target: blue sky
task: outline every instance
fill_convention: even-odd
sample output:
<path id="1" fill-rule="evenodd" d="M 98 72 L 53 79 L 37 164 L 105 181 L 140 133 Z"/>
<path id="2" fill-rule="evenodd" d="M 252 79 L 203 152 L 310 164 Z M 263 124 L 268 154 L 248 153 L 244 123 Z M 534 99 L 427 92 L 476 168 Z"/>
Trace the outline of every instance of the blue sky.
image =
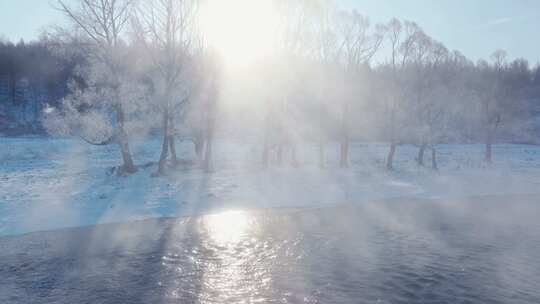
<path id="1" fill-rule="evenodd" d="M 441 41 L 449 48 L 459 50 L 473 60 L 480 58 L 487 58 L 495 49 L 500 48 L 507 50 L 510 57 L 523 57 L 534 63 L 540 62 L 540 0 L 534 0 L 353 0 L 338 0 L 342 5 L 355 8 L 369 16 L 373 23 L 378 22 L 385 22 L 392 17 L 411 20 L 417 22 L 428 34 Z M 0 36 L 13 40 L 23 39 L 28 40 L 35 39 L 42 28 L 62 21 L 62 16 L 49 5 L 55 0 L 0 0 Z"/>
<path id="2" fill-rule="evenodd" d="M 511 58 L 518 57 L 523 57 L 534 63 L 540 62 L 540 0 L 386 0 L 382 1 L 370 0 L 341 0 L 345 5 L 356 8 L 361 12 L 369 16 L 373 23 L 378 22 L 385 22 L 394 16 L 400 19 L 405 19 L 417 22 L 429 35 L 442 42 L 450 49 L 455 49 L 459 50 L 473 60 L 480 58 L 488 58 L 492 52 L 498 48 L 506 50 Z"/>

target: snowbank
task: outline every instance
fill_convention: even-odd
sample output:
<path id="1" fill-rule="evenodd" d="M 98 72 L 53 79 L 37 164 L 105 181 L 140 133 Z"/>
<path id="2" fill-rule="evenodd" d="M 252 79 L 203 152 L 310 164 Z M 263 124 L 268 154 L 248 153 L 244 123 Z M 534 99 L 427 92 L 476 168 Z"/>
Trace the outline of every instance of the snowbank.
<path id="1" fill-rule="evenodd" d="M 119 157 L 116 147 L 93 147 L 74 139 L 32 138 L 0 138 L 0 235 L 17 234 L 34 231 L 167 216 L 180 216 L 244 208 L 310 207 L 347 203 L 356 203 L 401 197 L 426 198 L 438 198 L 501 194 L 540 194 L 540 147 L 523 145 L 495 145 L 494 150 L 494 164 L 488 165 L 482 162 L 483 150 L 482 145 L 446 145 L 439 148 L 439 172 L 417 166 L 415 162 L 417 148 L 406 146 L 398 148 L 394 172 L 388 172 L 383 167 L 388 145 L 356 143 L 351 146 L 351 168 L 338 169 L 339 149 L 337 144 L 328 146 L 328 167 L 319 170 L 317 161 L 318 153 L 315 145 L 306 144 L 299 147 L 298 157 L 301 163 L 298 168 L 287 165 L 265 169 L 260 168 L 261 153 L 256 143 L 248 144 L 232 140 L 220 141 L 215 146 L 215 173 L 207 174 L 199 169 L 178 169 L 166 177 L 151 178 L 156 167 L 148 167 L 129 177 L 120 178 L 110 174 L 112 166 L 118 165 Z M 134 143 L 134 159 L 140 164 L 156 160 L 159 152 L 159 140 Z M 194 159 L 191 143 L 184 142 L 178 146 L 180 159 Z"/>

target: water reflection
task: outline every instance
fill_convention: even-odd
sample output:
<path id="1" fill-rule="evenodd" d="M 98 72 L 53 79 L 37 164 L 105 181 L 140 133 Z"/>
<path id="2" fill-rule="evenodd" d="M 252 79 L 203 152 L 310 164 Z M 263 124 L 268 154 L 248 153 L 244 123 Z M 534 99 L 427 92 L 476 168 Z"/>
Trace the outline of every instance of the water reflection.
<path id="1" fill-rule="evenodd" d="M 513 303 L 540 303 L 540 294 L 535 284 L 540 278 L 539 247 L 540 226 L 536 216 L 540 211 L 537 196 L 527 201 L 474 201 L 462 205 L 419 202 L 406 202 L 331 208 L 297 211 L 230 211 L 218 214 L 184 219 L 168 219 L 30 235 L 14 238 L 0 238 L 0 303 L 192 303 Z"/>
<path id="2" fill-rule="evenodd" d="M 201 221 L 201 231 L 205 234 L 202 240 L 202 247 L 211 253 L 212 258 L 208 261 L 206 271 L 202 276 L 203 286 L 200 301 L 204 303 L 247 303 L 264 302 L 264 298 L 260 295 L 267 289 L 270 282 L 270 275 L 258 260 L 261 254 L 256 250 L 257 234 L 257 222 L 253 214 L 243 211 L 228 211 L 223 213 L 206 216 Z"/>
<path id="3" fill-rule="evenodd" d="M 244 211 L 228 211 L 218 214 L 209 215 L 203 218 L 203 227 L 207 232 L 209 237 L 220 246 L 228 246 L 226 245 L 234 246 L 243 239 L 243 237 L 247 232 L 249 227 L 250 221 L 249 214 Z M 250 222 L 253 222 L 252 218 Z"/>

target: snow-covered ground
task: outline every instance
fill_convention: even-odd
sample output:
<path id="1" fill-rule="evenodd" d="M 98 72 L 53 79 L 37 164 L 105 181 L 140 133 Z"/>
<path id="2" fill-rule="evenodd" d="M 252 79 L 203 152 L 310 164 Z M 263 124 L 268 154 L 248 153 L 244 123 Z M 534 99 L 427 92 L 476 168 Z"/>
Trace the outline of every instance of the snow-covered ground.
<path id="1" fill-rule="evenodd" d="M 439 148 L 439 172 L 417 166 L 415 160 L 417 149 L 411 146 L 403 146 L 398 149 L 394 173 L 384 170 L 384 159 L 387 152 L 387 144 L 354 143 L 351 150 L 351 169 L 340 169 L 337 164 L 339 152 L 337 144 L 329 145 L 327 151 L 328 167 L 319 169 L 317 162 L 318 153 L 315 145 L 307 144 L 299 147 L 298 157 L 301 164 L 297 169 L 289 165 L 275 166 L 263 170 L 260 165 L 261 153 L 256 142 L 229 140 L 217 141 L 215 149 L 215 173 L 208 174 L 199 169 L 180 168 L 165 177 L 151 177 L 156 167 L 148 167 L 129 177 L 121 178 L 110 173 L 112 167 L 119 164 L 119 156 L 116 147 L 93 147 L 75 139 L 58 139 L 34 137 L 0 138 L 0 236 L 43 230 L 154 217 L 180 216 L 245 208 L 308 207 L 347 203 L 360 204 L 364 202 L 404 197 L 425 198 L 440 198 L 500 194 L 540 194 L 540 147 L 524 145 L 495 145 L 494 150 L 494 163 L 488 166 L 482 161 L 483 145 L 446 145 Z M 134 156 L 138 165 L 157 160 L 160 142 L 156 139 L 133 144 Z M 192 144 L 184 143 L 178 146 L 180 159 L 194 159 Z M 430 164 L 429 155 L 425 163 Z"/>

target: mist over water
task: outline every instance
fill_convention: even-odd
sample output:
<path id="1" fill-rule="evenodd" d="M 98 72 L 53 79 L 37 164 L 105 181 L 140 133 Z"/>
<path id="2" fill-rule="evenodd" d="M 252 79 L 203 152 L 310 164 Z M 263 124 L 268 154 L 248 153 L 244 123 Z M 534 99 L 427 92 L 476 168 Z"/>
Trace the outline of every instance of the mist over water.
<path id="1" fill-rule="evenodd" d="M 540 253 L 539 224 L 534 214 L 538 214 L 537 196 L 493 196 L 458 200 L 400 200 L 308 210 L 252 211 L 238 210 L 191 218 L 138 221 L 126 224 L 32 234 L 20 237 L 0 239 L 4 252 L 0 269 L 1 279 L 0 299 L 5 303 L 42 301 L 69 303 L 75 301 L 109 303 L 127 302 L 134 303 L 239 303 L 250 302 L 273 303 L 440 303 L 472 302 L 509 303 L 534 303 L 540 300 L 536 284 L 540 276 L 540 268 L 536 260 Z"/>

